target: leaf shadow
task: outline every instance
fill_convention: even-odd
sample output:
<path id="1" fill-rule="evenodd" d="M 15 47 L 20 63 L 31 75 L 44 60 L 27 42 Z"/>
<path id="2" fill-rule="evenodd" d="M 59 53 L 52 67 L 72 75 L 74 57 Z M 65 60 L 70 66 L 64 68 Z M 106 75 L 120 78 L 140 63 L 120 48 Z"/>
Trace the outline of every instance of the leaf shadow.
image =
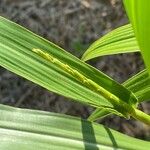
<path id="1" fill-rule="evenodd" d="M 98 148 L 97 144 L 98 144 L 96 140 L 94 130 L 91 122 L 88 121 L 88 122 L 84 120 L 81 119 L 82 128 L 82 132 L 84 145 L 84 150 L 100 150 L 100 148 Z M 110 140 L 113 147 L 113 150 L 117 150 L 118 146 L 114 136 L 113 135 L 110 129 L 104 126 L 103 126 L 106 131 L 107 135 L 109 136 L 109 140 Z"/>
<path id="2" fill-rule="evenodd" d="M 92 123 L 88 121 L 88 122 L 84 120 L 81 119 L 82 131 L 83 138 L 84 144 L 84 146 L 85 150 L 99 150 L 99 147 L 98 149 L 97 144 L 94 131 L 93 128 Z"/>
<path id="3" fill-rule="evenodd" d="M 117 143 L 110 129 L 104 126 L 105 129 L 112 143 L 114 150 L 116 150 L 118 147 Z"/>

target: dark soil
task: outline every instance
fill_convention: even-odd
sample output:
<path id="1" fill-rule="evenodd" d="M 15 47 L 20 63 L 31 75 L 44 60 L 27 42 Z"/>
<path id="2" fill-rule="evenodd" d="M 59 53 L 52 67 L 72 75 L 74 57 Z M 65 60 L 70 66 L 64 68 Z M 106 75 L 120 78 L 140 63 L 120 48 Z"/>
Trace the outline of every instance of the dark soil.
<path id="1" fill-rule="evenodd" d="M 127 23 L 127 18 L 124 12 L 121 0 L 67 0 L 69 1 L 61 0 L 0 0 L 0 15 L 20 24 L 21 25 L 42 36 L 62 47 L 78 57 L 80 57 L 91 43 L 106 33 L 117 27 Z M 66 98 L 50 92 L 4 69 L 0 67 L 0 103 L 18 107 L 43 110 L 68 114 L 85 118 L 92 112 L 93 108 L 74 102 L 70 101 Z M 124 81 L 144 68 L 143 62 L 139 53 L 135 54 L 131 53 L 132 54 L 126 54 L 102 57 L 89 61 L 89 63 L 110 76 L 120 82 Z M 115 116 L 111 116 L 99 121 L 102 123 L 112 128 L 132 136 L 144 139 L 150 138 L 150 128 L 136 121 L 131 120 L 129 121 Z M 140 107 L 149 114 L 150 104 L 144 103 Z"/>

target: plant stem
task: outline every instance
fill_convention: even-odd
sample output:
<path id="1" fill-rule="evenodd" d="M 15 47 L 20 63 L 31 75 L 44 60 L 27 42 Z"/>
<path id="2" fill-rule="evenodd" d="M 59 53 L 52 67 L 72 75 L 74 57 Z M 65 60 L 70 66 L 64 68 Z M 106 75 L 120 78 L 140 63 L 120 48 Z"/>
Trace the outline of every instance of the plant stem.
<path id="1" fill-rule="evenodd" d="M 134 110 L 131 115 L 133 115 L 131 116 L 137 120 L 139 120 L 144 123 L 148 125 L 150 125 L 150 115 L 147 114 L 143 112 L 138 109 L 134 109 Z"/>

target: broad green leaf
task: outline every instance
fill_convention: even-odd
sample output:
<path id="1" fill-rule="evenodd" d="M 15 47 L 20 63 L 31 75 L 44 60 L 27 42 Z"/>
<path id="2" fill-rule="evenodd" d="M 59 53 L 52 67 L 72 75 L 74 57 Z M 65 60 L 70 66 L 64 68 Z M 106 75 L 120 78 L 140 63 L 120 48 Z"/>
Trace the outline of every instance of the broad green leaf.
<path id="1" fill-rule="evenodd" d="M 149 18 L 150 10 L 150 0 L 124 0 L 125 7 L 128 14 L 129 18 L 134 30 L 137 40 L 139 44 L 140 49 L 147 67 L 148 72 L 150 73 L 150 60 L 149 62 L 150 54 L 150 40 L 149 42 L 150 36 L 150 16 Z"/>
<path id="2" fill-rule="evenodd" d="M 138 102 L 141 102 L 146 100 L 150 100 L 150 78 L 148 72 L 145 70 L 144 70 L 140 72 L 123 83 L 124 86 L 133 92 L 138 99 Z"/>
<path id="3" fill-rule="evenodd" d="M 127 25 L 122 26 L 112 31 L 105 35 L 101 38 L 94 42 L 87 50 L 84 54 L 82 58 L 82 60 L 86 61 L 87 60 L 97 57 L 107 55 L 118 54 L 123 53 L 138 52 L 139 50 L 139 48 L 136 40 L 134 34 L 131 24 L 127 24 Z"/>
<path id="4" fill-rule="evenodd" d="M 131 106 L 127 106 L 129 105 L 136 105 L 137 100 L 133 94 L 128 90 L 121 85 L 110 78 L 101 72 L 97 70 L 70 54 L 65 51 L 61 48 L 18 25 L 1 17 L 0 20 L 0 65 L 13 72 L 40 85 L 49 90 L 73 99 L 77 101 L 91 106 L 98 107 L 106 107 L 109 109 L 117 110 L 122 113 L 127 113 L 127 110 L 122 109 L 122 105 L 127 105 L 126 109 Z M 119 108 L 116 103 L 120 105 Z"/>
<path id="5" fill-rule="evenodd" d="M 0 150 L 112 150 L 116 149 L 121 150 L 147 150 L 148 147 L 150 147 L 150 142 L 148 142 L 129 137 L 118 132 L 101 125 L 84 120 L 78 118 L 60 114 L 52 113 L 41 111 L 20 109 L 2 105 L 0 105 L 0 136 L 1 134 L 0 141 Z"/>

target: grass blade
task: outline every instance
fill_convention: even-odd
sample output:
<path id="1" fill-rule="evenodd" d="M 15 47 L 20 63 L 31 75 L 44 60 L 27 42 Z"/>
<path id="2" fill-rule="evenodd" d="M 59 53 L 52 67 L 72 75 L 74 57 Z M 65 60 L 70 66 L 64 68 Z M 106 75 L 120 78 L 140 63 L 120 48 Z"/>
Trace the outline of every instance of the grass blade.
<path id="1" fill-rule="evenodd" d="M 20 26 L 12 22 L 0 17 L 0 65 L 11 71 L 28 79 L 40 85 L 49 90 L 73 99 L 77 101 L 91 106 L 98 107 L 108 107 L 112 109 L 116 109 L 113 103 L 113 98 L 115 97 L 118 103 L 123 103 L 131 105 L 136 105 L 137 100 L 135 96 L 128 90 L 121 85 L 110 78 L 101 72 L 97 70 L 70 54 L 65 51 L 61 48 L 50 42 L 40 37 Z M 118 111 L 122 111 L 121 107 Z M 123 112 L 126 113 L 126 111 Z"/>
<path id="2" fill-rule="evenodd" d="M 148 72 L 150 73 L 150 60 L 149 62 L 150 54 L 149 50 L 150 48 L 150 41 L 149 43 L 150 35 L 150 27 L 149 29 L 150 21 L 150 16 L 149 18 L 150 10 L 150 1 L 148 0 L 124 0 L 125 7 L 128 14 L 129 18 L 134 30 L 136 38 L 139 44 L 140 49 L 144 59 Z"/>
<path id="3" fill-rule="evenodd" d="M 139 50 L 139 48 L 137 42 L 135 38 L 133 29 L 132 28 L 131 24 L 127 24 L 127 25 L 122 26 L 112 31 L 105 35 L 101 38 L 94 42 L 87 50 L 84 54 L 82 58 L 82 60 L 86 61 L 93 58 L 106 55 L 118 54 L 123 53 L 138 52 Z"/>
<path id="4" fill-rule="evenodd" d="M 111 112 L 107 111 L 108 110 L 101 108 L 103 109 L 97 109 L 93 112 L 92 113 L 88 118 L 88 120 L 92 122 L 107 116 L 111 114 Z"/>

